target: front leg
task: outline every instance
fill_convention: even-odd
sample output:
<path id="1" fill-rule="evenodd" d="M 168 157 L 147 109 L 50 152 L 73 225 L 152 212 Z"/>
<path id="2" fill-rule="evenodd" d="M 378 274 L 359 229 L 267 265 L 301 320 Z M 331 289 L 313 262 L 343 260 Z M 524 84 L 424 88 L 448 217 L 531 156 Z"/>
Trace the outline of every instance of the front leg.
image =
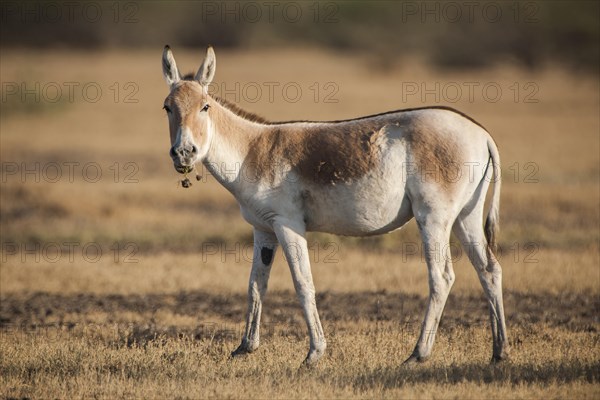
<path id="1" fill-rule="evenodd" d="M 240 345 L 231 355 L 236 356 L 253 352 L 259 347 L 259 334 L 260 320 L 262 305 L 267 289 L 268 281 L 272 264 L 277 246 L 277 239 L 274 234 L 261 231 L 254 229 L 254 236 L 253 260 L 248 289 L 248 306 L 245 332 Z"/>
<path id="2" fill-rule="evenodd" d="M 302 307 L 306 323 L 308 328 L 310 341 L 310 347 L 309 352 L 304 362 L 305 365 L 314 365 L 323 355 L 326 348 L 326 342 L 316 306 L 315 295 L 315 290 L 312 277 L 308 250 L 306 240 L 304 236 L 304 227 L 299 224 L 290 223 L 286 221 L 286 223 L 278 223 L 274 224 L 274 229 L 278 239 L 282 247 L 291 272 L 292 277 L 297 295 Z"/>

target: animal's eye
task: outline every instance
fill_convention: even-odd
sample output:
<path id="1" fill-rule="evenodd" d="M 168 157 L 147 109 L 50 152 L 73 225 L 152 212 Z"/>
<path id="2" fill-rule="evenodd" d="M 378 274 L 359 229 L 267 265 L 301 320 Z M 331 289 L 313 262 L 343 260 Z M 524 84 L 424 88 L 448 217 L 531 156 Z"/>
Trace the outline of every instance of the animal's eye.
<path id="1" fill-rule="evenodd" d="M 171 109 L 166 105 L 164 105 L 163 108 L 167 113 L 171 113 Z"/>
<path id="2" fill-rule="evenodd" d="M 203 108 L 200 110 L 203 112 L 209 111 L 207 110 L 211 107 L 210 106 L 207 102 L 207 104 L 205 104 Z"/>

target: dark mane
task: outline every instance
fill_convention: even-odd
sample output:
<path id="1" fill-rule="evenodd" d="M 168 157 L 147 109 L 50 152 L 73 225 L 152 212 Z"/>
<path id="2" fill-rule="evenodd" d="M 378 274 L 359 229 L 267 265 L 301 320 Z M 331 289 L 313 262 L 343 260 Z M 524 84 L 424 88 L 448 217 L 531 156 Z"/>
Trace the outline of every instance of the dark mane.
<path id="1" fill-rule="evenodd" d="M 429 106 L 395 110 L 354 118 L 339 120 L 320 121 L 304 120 L 270 121 L 259 115 L 251 112 L 246 111 L 233 102 L 217 96 L 212 96 L 217 102 L 237 115 L 250 121 L 268 125 L 275 125 L 297 123 L 338 123 L 354 121 L 383 116 L 396 113 L 415 111 L 430 109 L 446 110 L 457 114 L 469 120 L 485 130 L 488 131 L 482 124 L 466 114 L 451 107 L 443 106 Z M 192 72 L 183 76 L 182 80 L 194 80 L 195 76 Z"/>
<path id="2" fill-rule="evenodd" d="M 231 111 L 235 114 L 245 119 L 250 121 L 269 125 L 274 123 L 267 120 L 265 118 L 254 113 L 249 112 L 241 108 L 236 104 L 225 99 L 217 96 L 213 96 L 213 99 L 226 108 Z"/>

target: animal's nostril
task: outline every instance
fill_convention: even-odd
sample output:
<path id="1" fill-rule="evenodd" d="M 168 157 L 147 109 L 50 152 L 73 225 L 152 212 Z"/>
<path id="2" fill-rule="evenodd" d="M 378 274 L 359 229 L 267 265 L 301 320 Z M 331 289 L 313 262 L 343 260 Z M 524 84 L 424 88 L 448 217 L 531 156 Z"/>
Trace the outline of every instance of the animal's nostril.
<path id="1" fill-rule="evenodd" d="M 192 154 L 196 154 L 198 151 L 197 147 L 194 145 L 193 144 L 191 150 Z"/>
<path id="2" fill-rule="evenodd" d="M 169 152 L 171 157 L 175 157 L 176 156 L 176 152 L 174 147 L 172 147 L 170 148 L 170 152 Z"/>

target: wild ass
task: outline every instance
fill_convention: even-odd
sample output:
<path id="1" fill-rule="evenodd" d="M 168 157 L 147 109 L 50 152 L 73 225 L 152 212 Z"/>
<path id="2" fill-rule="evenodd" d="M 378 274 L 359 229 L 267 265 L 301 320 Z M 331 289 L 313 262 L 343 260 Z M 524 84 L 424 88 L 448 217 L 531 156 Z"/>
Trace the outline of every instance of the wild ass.
<path id="1" fill-rule="evenodd" d="M 326 342 L 317 309 L 305 233 L 310 230 L 340 235 L 363 236 L 387 233 L 400 228 L 414 217 L 421 233 L 429 279 L 429 299 L 420 335 L 413 352 L 405 362 L 423 361 L 430 356 L 441 315 L 455 276 L 448 244 L 451 231 L 457 236 L 475 268 L 488 300 L 493 340 L 493 362 L 505 359 L 508 349 L 501 285 L 502 275 L 501 267 L 494 255 L 500 196 L 500 163 L 497 147 L 488 132 L 474 120 L 455 110 L 442 107 L 431 107 L 397 111 L 347 120 L 327 122 L 298 121 L 270 123 L 223 100 L 209 95 L 208 88 L 215 74 L 216 63 L 213 49 L 209 47 L 204 61 L 194 78 L 182 78 L 170 49 L 166 45 L 162 58 L 163 74 L 171 90 L 163 105 L 168 115 L 171 145 L 170 153 L 176 170 L 181 173 L 191 172 L 196 162 L 202 162 L 217 180 L 236 197 L 245 220 L 254 227 L 254 254 L 249 282 L 246 327 L 241 343 L 231 356 L 250 353 L 258 349 L 261 309 L 276 248 L 281 245 L 288 264 L 308 328 L 310 348 L 304 363 L 313 365 L 324 355 Z M 493 194 L 483 230 L 482 224 L 485 198 L 489 182 L 493 182 Z"/>

